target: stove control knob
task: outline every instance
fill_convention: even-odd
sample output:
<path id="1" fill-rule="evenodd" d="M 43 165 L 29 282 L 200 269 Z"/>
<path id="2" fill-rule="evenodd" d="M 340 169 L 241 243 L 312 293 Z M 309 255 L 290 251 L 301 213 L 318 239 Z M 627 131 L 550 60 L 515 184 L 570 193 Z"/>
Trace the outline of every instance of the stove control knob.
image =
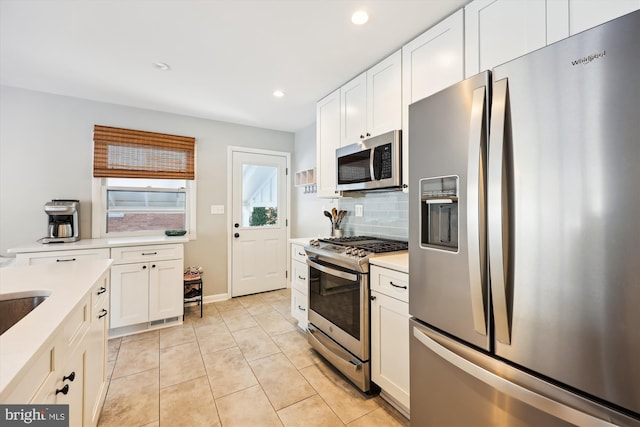
<path id="1" fill-rule="evenodd" d="M 358 256 L 362 257 L 366 256 L 366 251 L 364 249 L 360 249 L 359 251 L 358 249 Z"/>
<path id="2" fill-rule="evenodd" d="M 352 249 L 354 248 L 347 246 L 345 249 L 345 253 L 347 254 L 351 254 L 352 253 Z"/>
<path id="3" fill-rule="evenodd" d="M 317 240 L 312 240 L 308 243 L 312 246 L 317 247 L 319 246 L 319 241 Z"/>

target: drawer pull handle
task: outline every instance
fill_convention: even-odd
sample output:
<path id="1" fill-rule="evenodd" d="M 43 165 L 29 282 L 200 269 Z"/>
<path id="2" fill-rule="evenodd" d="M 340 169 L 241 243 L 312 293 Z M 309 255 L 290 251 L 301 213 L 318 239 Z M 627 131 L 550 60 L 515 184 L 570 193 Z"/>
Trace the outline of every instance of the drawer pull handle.
<path id="1" fill-rule="evenodd" d="M 142 253 L 143 256 L 152 255 L 157 255 L 157 252 L 149 252 L 145 253 Z"/>
<path id="2" fill-rule="evenodd" d="M 306 256 L 306 253 L 302 253 L 298 252 L 298 255 L 301 256 Z"/>
<path id="3" fill-rule="evenodd" d="M 306 309 L 299 305 L 298 304 L 298 309 L 302 311 L 306 311 Z"/>
<path id="4" fill-rule="evenodd" d="M 107 289 L 104 287 L 100 287 L 97 293 L 97 295 L 100 295 L 106 292 Z"/>
<path id="5" fill-rule="evenodd" d="M 100 319 L 104 317 L 108 314 L 108 311 L 106 309 L 102 309 L 99 315 L 98 314 L 98 319 Z"/>
<path id="6" fill-rule="evenodd" d="M 306 278 L 299 275 L 298 278 L 298 279 L 302 280 L 306 280 Z"/>
<path id="7" fill-rule="evenodd" d="M 76 258 L 73 258 L 69 259 L 56 259 L 56 262 L 71 262 L 76 261 Z"/>
<path id="8" fill-rule="evenodd" d="M 370 295 L 370 300 L 372 301 L 376 300 L 377 297 L 372 295 L 371 297 Z"/>
<path id="9" fill-rule="evenodd" d="M 56 394 L 57 396 L 57 394 L 61 393 L 65 395 L 68 393 L 69 389 L 69 385 L 67 384 L 66 384 L 60 389 L 56 389 L 55 395 Z"/>
<path id="10" fill-rule="evenodd" d="M 73 382 L 75 378 L 75 371 L 73 371 L 67 376 L 63 376 L 63 381 L 70 380 L 68 381 Z M 64 394 L 66 394 L 65 392 Z"/>
<path id="11" fill-rule="evenodd" d="M 389 281 L 390 285 L 394 287 L 403 289 L 407 289 L 407 286 L 406 285 L 404 286 L 394 284 L 391 280 L 390 283 Z"/>

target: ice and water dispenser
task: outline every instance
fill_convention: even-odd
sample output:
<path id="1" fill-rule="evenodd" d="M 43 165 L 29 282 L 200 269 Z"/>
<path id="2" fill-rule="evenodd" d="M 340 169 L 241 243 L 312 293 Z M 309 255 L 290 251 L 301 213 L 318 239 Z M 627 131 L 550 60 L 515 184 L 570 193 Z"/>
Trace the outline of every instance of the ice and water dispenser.
<path id="1" fill-rule="evenodd" d="M 421 239 L 421 246 L 457 252 L 458 248 L 458 190 L 459 176 L 447 176 L 443 177 L 420 179 L 421 211 L 420 219 Z"/>

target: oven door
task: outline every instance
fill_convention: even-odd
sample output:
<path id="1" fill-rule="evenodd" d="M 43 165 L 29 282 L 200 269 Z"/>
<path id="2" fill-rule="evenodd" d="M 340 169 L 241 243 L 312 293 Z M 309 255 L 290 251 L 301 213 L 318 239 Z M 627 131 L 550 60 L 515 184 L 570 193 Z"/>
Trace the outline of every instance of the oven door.
<path id="1" fill-rule="evenodd" d="M 330 264 L 310 256 L 307 260 L 309 268 L 309 322 L 334 340 L 363 362 L 369 360 L 369 302 L 368 275 Z"/>

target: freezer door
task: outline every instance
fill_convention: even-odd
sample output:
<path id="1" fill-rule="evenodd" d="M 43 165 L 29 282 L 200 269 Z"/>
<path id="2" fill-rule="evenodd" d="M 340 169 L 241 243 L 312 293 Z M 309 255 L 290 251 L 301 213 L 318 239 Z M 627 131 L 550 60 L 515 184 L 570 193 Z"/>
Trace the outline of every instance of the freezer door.
<path id="1" fill-rule="evenodd" d="M 410 323 L 411 415 L 411 424 L 417 426 L 451 427 L 470 426 L 497 427 L 533 427 L 602 426 L 639 426 L 640 422 L 575 395 L 518 370 L 485 354 L 444 336 L 412 319 Z"/>
<path id="2" fill-rule="evenodd" d="M 497 355 L 545 376 L 640 415 L 640 235 L 640 77 L 640 10 L 494 69 L 493 101 L 488 179 L 488 226 L 492 296 L 494 304 Z"/>
<path id="3" fill-rule="evenodd" d="M 489 349 L 488 305 L 484 200 L 486 149 L 488 125 L 488 101 L 490 94 L 490 73 L 484 72 L 409 106 L 409 131 L 411 143 L 409 149 L 409 223 L 410 313 L 419 319 L 481 348 Z"/>

